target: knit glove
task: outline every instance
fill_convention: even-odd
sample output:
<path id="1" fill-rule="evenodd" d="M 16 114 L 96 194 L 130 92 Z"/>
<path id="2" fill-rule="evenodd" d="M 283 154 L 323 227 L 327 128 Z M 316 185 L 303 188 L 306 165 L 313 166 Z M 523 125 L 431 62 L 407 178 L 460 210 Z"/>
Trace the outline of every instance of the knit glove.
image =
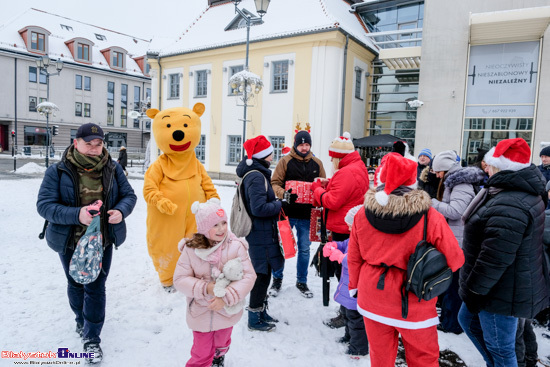
<path id="1" fill-rule="evenodd" d="M 86 211 L 87 211 L 89 215 L 93 217 L 99 215 L 101 206 L 102 206 L 103 202 L 100 200 L 96 200 L 96 201 L 86 207 Z"/>
<path id="2" fill-rule="evenodd" d="M 466 305 L 467 309 L 473 314 L 478 314 L 482 310 L 485 305 L 487 301 L 487 297 L 483 295 L 478 294 L 466 289 L 462 295 L 463 300 Z"/>
<path id="3" fill-rule="evenodd" d="M 283 201 L 285 201 L 289 203 L 290 204 L 294 204 L 298 198 L 298 195 L 292 193 L 292 188 L 288 189 L 290 190 L 284 192 L 283 197 Z"/>
<path id="4" fill-rule="evenodd" d="M 334 242 L 327 242 L 323 247 L 323 256 L 326 257 L 330 257 L 333 251 L 337 248 L 337 244 Z"/>
<path id="5" fill-rule="evenodd" d="M 321 188 L 322 186 L 321 182 L 320 181 L 316 181 L 312 183 L 310 187 L 310 190 L 314 192 L 317 188 Z"/>
<path id="6" fill-rule="evenodd" d="M 345 255 L 340 250 L 336 249 L 334 249 L 331 254 L 329 258 L 332 261 L 337 261 L 340 265 Z"/>

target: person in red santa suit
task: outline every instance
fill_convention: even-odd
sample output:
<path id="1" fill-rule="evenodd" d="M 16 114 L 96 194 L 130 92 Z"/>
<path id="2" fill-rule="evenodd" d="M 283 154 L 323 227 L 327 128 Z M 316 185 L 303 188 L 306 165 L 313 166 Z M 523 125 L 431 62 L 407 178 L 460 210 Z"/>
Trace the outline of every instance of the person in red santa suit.
<path id="1" fill-rule="evenodd" d="M 350 294 L 358 296 L 358 310 L 363 316 L 370 346 L 371 366 L 382 367 L 393 367 L 396 359 L 399 333 L 405 348 L 407 365 L 411 367 L 439 367 L 439 346 L 436 326 L 439 322 L 436 310 L 437 297 L 429 301 L 420 300 L 412 292 L 408 292 L 408 315 L 403 319 L 401 288 L 406 277 L 408 260 L 415 250 L 416 244 L 423 238 L 424 222 L 427 218 L 427 240 L 446 256 L 448 264 L 452 271 L 459 269 L 464 262 L 464 255 L 445 219 L 441 214 L 431 207 L 431 199 L 425 191 L 416 189 L 416 163 L 396 153 L 389 153 L 380 172 L 380 185 L 374 190 L 369 190 L 365 196 L 364 209 L 359 211 L 355 217 L 351 233 L 348 250 L 349 284 Z"/>

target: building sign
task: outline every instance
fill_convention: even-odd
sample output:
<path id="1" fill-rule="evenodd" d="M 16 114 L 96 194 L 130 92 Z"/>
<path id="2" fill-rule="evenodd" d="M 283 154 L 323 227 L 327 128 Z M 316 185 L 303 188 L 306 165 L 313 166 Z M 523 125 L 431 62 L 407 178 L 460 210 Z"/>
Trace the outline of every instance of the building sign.
<path id="1" fill-rule="evenodd" d="M 465 118 L 505 117 L 511 118 L 516 117 L 532 118 L 534 114 L 538 69 L 539 51 L 540 45 L 538 41 L 471 46 L 469 63 Z"/>

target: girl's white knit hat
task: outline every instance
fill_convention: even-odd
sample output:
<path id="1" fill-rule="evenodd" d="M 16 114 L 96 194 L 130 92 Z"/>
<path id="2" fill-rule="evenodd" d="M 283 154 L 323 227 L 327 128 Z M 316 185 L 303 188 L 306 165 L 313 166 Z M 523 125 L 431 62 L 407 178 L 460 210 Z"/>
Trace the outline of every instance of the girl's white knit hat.
<path id="1" fill-rule="evenodd" d="M 227 216 L 225 210 L 221 206 L 221 201 L 217 198 L 210 198 L 206 203 L 201 203 L 197 201 L 193 203 L 191 207 L 191 211 L 195 216 L 197 227 L 197 232 L 206 236 L 207 236 L 210 229 L 220 222 L 225 221 L 227 222 Z"/>

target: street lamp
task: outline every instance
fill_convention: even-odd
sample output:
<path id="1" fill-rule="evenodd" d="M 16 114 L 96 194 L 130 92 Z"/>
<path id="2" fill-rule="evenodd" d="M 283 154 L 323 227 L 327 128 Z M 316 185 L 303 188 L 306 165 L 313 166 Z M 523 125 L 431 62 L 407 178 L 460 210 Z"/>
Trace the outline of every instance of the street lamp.
<path id="1" fill-rule="evenodd" d="M 140 122 L 141 128 L 141 149 L 143 149 L 144 141 L 144 126 L 145 122 L 143 118 L 146 117 L 146 112 L 151 106 L 150 96 L 149 98 L 148 96 L 146 100 L 142 100 L 140 101 L 138 106 L 135 110 L 130 112 L 128 115 L 129 118 L 136 119 Z"/>
<path id="2" fill-rule="evenodd" d="M 50 88 L 49 77 L 52 75 L 59 75 L 63 67 L 63 61 L 59 59 L 53 62 L 47 55 L 45 55 L 36 60 L 36 63 L 40 74 L 46 75 L 47 94 L 46 101 L 50 102 L 49 101 L 49 86 Z M 50 104 L 56 107 L 54 108 L 51 106 L 44 106 L 43 111 L 38 110 L 38 107 L 45 104 L 45 102 L 38 104 L 37 108 L 38 112 L 42 115 L 46 115 L 46 152 L 45 163 L 46 169 L 49 165 L 49 150 L 51 143 L 49 124 L 49 115 L 59 109 L 54 103 Z M 56 72 L 49 72 L 49 66 L 55 66 Z"/>
<path id="3" fill-rule="evenodd" d="M 263 85 L 261 81 L 260 77 L 250 72 L 248 63 L 249 59 L 249 42 L 251 20 L 260 20 L 266 13 L 271 0 L 254 0 L 256 8 L 256 10 L 260 17 L 252 17 L 247 9 L 245 12 L 237 7 L 241 0 L 232 0 L 235 6 L 235 12 L 241 16 L 246 22 L 247 31 L 246 46 L 246 51 L 245 66 L 243 71 L 235 74 L 229 81 L 229 84 L 234 88 L 238 87 L 238 91 L 243 93 L 242 102 L 243 100 L 243 132 L 242 141 L 243 145 L 246 138 L 247 108 L 249 99 L 254 96 L 253 92 L 259 93 Z M 242 148 L 242 157 L 245 158 L 245 152 Z M 238 74 L 243 74 L 236 77 Z M 255 85 L 254 89 L 251 88 Z"/>

